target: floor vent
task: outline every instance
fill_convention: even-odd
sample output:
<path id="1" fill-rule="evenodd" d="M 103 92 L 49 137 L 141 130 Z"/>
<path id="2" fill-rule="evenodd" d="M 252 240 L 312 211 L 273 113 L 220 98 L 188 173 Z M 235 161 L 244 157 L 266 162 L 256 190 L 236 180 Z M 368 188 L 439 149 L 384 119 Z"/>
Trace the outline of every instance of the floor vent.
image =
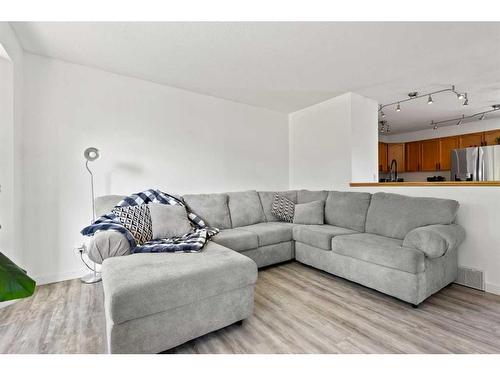
<path id="1" fill-rule="evenodd" d="M 484 279 L 484 275 L 483 271 L 468 268 L 458 267 L 458 274 L 456 282 L 458 284 L 477 289 L 484 291 L 485 289 Z"/>

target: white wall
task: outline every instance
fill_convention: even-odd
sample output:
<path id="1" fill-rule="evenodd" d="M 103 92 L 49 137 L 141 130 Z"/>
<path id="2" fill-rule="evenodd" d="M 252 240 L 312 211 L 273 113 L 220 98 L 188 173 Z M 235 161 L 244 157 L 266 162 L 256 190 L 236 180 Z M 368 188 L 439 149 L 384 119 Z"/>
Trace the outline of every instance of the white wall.
<path id="1" fill-rule="evenodd" d="M 14 179 L 13 175 L 14 167 L 14 123 L 13 119 L 14 107 L 13 72 L 12 63 L 7 55 L 2 53 L 3 47 L 0 43 L 0 250 L 7 256 L 13 258 L 16 254 L 14 247 Z"/>
<path id="2" fill-rule="evenodd" d="M 82 239 L 78 233 L 91 219 L 89 176 L 84 168 L 83 150 L 89 146 L 95 146 L 103 152 L 101 158 L 92 164 L 96 178 L 96 195 L 111 194 L 128 194 L 152 187 L 179 193 L 232 191 L 248 189 L 288 189 L 288 129 L 287 116 L 280 113 L 190 92 L 25 53 L 25 70 L 24 141 L 26 182 L 25 188 L 26 238 L 27 268 L 42 282 L 74 276 L 81 270 L 81 265 L 71 248 Z"/>
<path id="3" fill-rule="evenodd" d="M 377 137 L 377 102 L 352 93 L 347 93 L 340 96 L 293 113 L 289 115 L 290 159 L 290 189 L 303 188 L 342 189 L 347 188 L 350 181 L 354 178 L 360 181 L 368 181 L 372 182 L 378 180 L 378 154 L 377 143 L 372 141 Z"/>
<path id="4" fill-rule="evenodd" d="M 1 137 L 0 145 L 2 161 L 0 183 L 2 190 L 0 200 L 1 210 L 5 209 L 5 214 L 2 214 L 0 224 L 4 227 L 0 231 L 0 250 L 18 264 L 24 266 L 23 251 L 23 213 L 22 209 L 23 177 L 22 160 L 23 162 L 22 143 L 23 136 L 22 129 L 22 94 L 23 72 L 23 51 L 15 34 L 8 23 L 0 21 L 0 42 L 5 52 L 1 65 L 0 82 L 2 94 L 0 115 Z M 6 55 L 10 61 L 5 60 Z"/>

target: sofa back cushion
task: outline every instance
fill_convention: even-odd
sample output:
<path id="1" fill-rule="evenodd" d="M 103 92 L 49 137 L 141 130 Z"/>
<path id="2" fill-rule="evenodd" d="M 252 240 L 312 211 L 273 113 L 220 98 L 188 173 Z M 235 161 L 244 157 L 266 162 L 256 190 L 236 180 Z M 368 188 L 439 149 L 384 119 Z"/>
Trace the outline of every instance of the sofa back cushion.
<path id="1" fill-rule="evenodd" d="M 231 228 L 231 220 L 228 205 L 228 198 L 227 194 L 221 193 L 219 194 L 192 194 L 184 195 L 183 198 L 189 210 L 202 218 L 208 226 L 215 227 L 221 229 L 226 229 Z"/>
<path id="2" fill-rule="evenodd" d="M 252 191 L 234 192 L 227 193 L 228 197 L 228 204 L 233 228 L 265 222 L 265 215 L 257 192 L 253 190 Z"/>
<path id="3" fill-rule="evenodd" d="M 312 202 L 317 201 L 326 201 L 328 195 L 328 191 L 324 190 L 315 191 L 305 190 L 298 190 L 297 193 L 297 203 L 299 204 Z"/>
<path id="4" fill-rule="evenodd" d="M 428 225 L 441 224 L 451 224 L 455 219 L 459 205 L 455 200 L 406 196 L 397 194 L 380 192 L 373 195 L 367 216 L 366 225 L 366 232 L 372 233 L 398 239 L 403 239 L 407 233 L 416 228 Z"/>
<path id="5" fill-rule="evenodd" d="M 268 191 L 258 192 L 258 193 L 263 210 L 265 216 L 266 222 L 277 222 L 281 220 L 279 218 L 272 214 L 271 210 L 274 199 L 275 194 L 278 194 L 287 198 L 293 202 L 297 204 L 297 193 L 294 189 L 290 191 L 276 191 L 278 192 Z"/>
<path id="6" fill-rule="evenodd" d="M 363 232 L 365 231 L 365 224 L 368 208 L 370 204 L 371 194 L 362 192 L 350 192 L 330 191 L 326 200 L 325 207 L 325 223 L 328 224 Z"/>

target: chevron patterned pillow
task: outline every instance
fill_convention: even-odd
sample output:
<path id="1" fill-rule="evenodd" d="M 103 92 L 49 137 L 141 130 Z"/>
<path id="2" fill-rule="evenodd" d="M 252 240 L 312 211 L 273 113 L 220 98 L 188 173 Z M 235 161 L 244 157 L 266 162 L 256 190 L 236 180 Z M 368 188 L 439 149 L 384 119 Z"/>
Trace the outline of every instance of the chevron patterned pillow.
<path id="1" fill-rule="evenodd" d="M 271 213 L 282 221 L 289 222 L 293 222 L 295 203 L 286 197 L 282 195 L 275 193 L 271 209 Z"/>
<path id="2" fill-rule="evenodd" d="M 148 204 L 143 204 L 141 205 L 131 206 L 115 207 L 112 211 L 117 217 L 125 228 L 131 233 L 135 240 L 137 245 L 141 245 L 153 239 L 152 222 Z"/>

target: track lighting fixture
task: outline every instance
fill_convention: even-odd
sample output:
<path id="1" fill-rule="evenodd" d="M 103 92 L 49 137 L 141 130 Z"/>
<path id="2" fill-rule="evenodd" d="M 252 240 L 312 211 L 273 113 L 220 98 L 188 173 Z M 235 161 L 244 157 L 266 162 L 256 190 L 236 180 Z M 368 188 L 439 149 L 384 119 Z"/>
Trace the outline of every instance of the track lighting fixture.
<path id="1" fill-rule="evenodd" d="M 379 112 L 381 117 L 385 117 L 385 113 L 383 111 L 384 108 L 389 107 L 396 106 L 395 111 L 400 112 L 401 110 L 401 103 L 417 99 L 424 97 L 427 97 L 427 103 L 430 104 L 434 103 L 432 96 L 433 95 L 446 92 L 450 92 L 457 96 L 457 98 L 461 99 L 465 99 L 464 105 L 468 105 L 467 93 L 460 93 L 455 90 L 455 86 L 451 84 L 451 87 L 444 89 L 422 94 L 416 91 L 409 92 L 407 99 L 400 100 L 387 104 L 379 105 Z"/>
<path id="2" fill-rule="evenodd" d="M 472 114 L 467 116 L 463 115 L 461 117 L 438 121 L 431 121 L 430 126 L 434 125 L 433 129 L 436 129 L 439 124 L 444 124 L 452 122 L 456 122 L 456 125 L 459 126 L 466 120 L 472 119 L 473 120 L 483 120 L 485 119 L 487 114 L 498 111 L 500 110 L 500 104 L 491 105 L 492 109 L 485 111 Z"/>

